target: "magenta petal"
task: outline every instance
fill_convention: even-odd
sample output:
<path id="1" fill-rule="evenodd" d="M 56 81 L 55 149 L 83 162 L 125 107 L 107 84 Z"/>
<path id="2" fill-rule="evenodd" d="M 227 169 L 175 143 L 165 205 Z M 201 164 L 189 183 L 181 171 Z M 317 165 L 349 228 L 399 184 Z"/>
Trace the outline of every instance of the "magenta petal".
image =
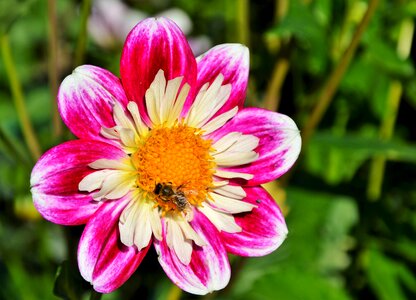
<path id="1" fill-rule="evenodd" d="M 193 228 L 208 245 L 201 247 L 194 245 L 190 265 L 185 265 L 181 263 L 175 253 L 167 245 L 165 239 L 161 242 L 155 239 L 154 245 L 159 256 L 159 261 L 162 267 L 168 276 L 177 286 L 186 291 L 194 294 L 203 295 L 213 291 L 222 289 L 228 284 L 230 277 L 230 267 L 226 251 L 216 229 L 205 216 L 199 213 L 195 213 L 194 220 L 190 223 Z M 165 237 L 165 232 L 162 233 Z"/>
<path id="2" fill-rule="evenodd" d="M 196 62 L 190 47 L 184 35 L 177 25 L 172 21 L 166 18 L 149 18 L 142 21 L 135 26 L 127 37 L 122 53 L 120 71 L 123 85 L 129 98 L 136 101 L 142 114 L 146 122 L 146 110 L 144 104 L 144 95 L 159 70 L 163 70 L 165 77 L 169 80 L 181 76 L 185 77 L 183 82 L 189 84 L 191 88 L 195 85 L 196 79 Z"/>
<path id="3" fill-rule="evenodd" d="M 92 214 L 98 209 L 101 204 L 93 200 L 89 194 L 78 191 L 78 184 L 83 178 L 94 170 L 88 167 L 89 163 L 101 158 L 116 159 L 124 156 L 124 153 L 116 147 L 109 144 L 97 141 L 85 140 L 75 140 L 66 142 L 55 147 L 46 152 L 38 161 L 32 171 L 31 178 L 31 188 L 34 204 L 37 209 L 44 218 L 52 222 L 64 225 L 76 225 L 86 223 Z"/>
<path id="4" fill-rule="evenodd" d="M 271 196 L 261 187 L 249 187 L 244 189 L 248 197 L 242 200 L 258 206 L 250 212 L 237 214 L 234 217 L 237 224 L 242 228 L 242 232 L 236 233 L 231 233 L 221 232 L 220 234 L 228 252 L 236 255 L 245 256 L 262 256 L 268 254 L 278 248 L 284 240 L 288 232 L 284 218 L 278 206 Z"/>
<path id="5" fill-rule="evenodd" d="M 98 139 L 105 140 L 100 134 L 101 127 L 111 127 L 115 126 L 112 113 L 114 103 L 116 100 L 126 107 L 128 101 L 120 81 L 118 78 L 108 71 L 95 66 L 83 65 L 75 69 L 72 74 L 66 77 L 59 88 L 58 97 L 58 102 L 59 110 L 63 120 L 73 134 L 79 138 Z"/>
<path id="6" fill-rule="evenodd" d="M 104 203 L 87 224 L 81 238 L 78 249 L 78 263 L 81 274 L 84 278 L 91 283 L 96 291 L 103 293 L 108 293 L 120 287 L 133 273 L 137 268 L 146 254 L 151 244 L 140 252 L 134 247 L 128 247 L 122 244 L 119 237 L 118 221 L 123 210 L 127 205 L 130 200 L 126 197 L 119 200 L 109 201 Z"/>
<path id="7" fill-rule="evenodd" d="M 245 108 L 237 113 L 233 119 L 215 132 L 210 137 L 215 141 L 230 132 L 240 132 L 244 134 L 254 135 L 259 138 L 259 144 L 255 151 L 259 154 L 259 158 L 252 163 L 238 167 L 223 168 L 226 171 L 248 173 L 254 175 L 253 179 L 249 180 L 247 184 L 253 186 L 272 181 L 287 172 L 295 162 L 299 155 L 301 147 L 301 139 L 298 128 L 292 119 L 285 115 L 258 108 Z"/>
<path id="8" fill-rule="evenodd" d="M 212 83 L 219 74 L 224 75 L 224 80 L 223 84 L 231 84 L 232 87 L 229 99 L 221 109 L 217 112 L 215 116 L 227 111 L 236 106 L 242 109 L 245 100 L 249 73 L 249 52 L 248 48 L 240 44 L 223 44 L 214 47 L 204 54 L 197 58 L 198 76 L 197 91 L 207 82 Z"/>

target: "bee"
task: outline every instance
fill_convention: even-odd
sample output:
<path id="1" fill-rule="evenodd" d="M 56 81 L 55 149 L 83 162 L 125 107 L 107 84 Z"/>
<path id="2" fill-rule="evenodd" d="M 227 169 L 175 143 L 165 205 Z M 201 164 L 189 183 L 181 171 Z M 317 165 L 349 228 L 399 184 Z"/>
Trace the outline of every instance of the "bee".
<path id="1" fill-rule="evenodd" d="M 169 202 L 170 201 L 175 204 L 177 208 L 181 211 L 183 211 L 187 208 L 189 204 L 188 202 L 184 191 L 182 191 L 182 185 L 175 188 L 171 183 L 157 183 L 155 187 L 154 192 L 159 198 L 161 200 L 165 202 Z"/>

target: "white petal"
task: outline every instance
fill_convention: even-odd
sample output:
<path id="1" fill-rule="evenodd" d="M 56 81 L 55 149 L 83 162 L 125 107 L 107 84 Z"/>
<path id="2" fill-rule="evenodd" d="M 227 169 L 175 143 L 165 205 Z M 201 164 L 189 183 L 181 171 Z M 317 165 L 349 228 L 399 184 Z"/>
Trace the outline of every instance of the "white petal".
<path id="1" fill-rule="evenodd" d="M 137 147 L 136 138 L 135 132 L 133 130 L 126 128 L 121 128 L 119 132 L 121 142 L 126 146 L 135 148 Z"/>
<path id="2" fill-rule="evenodd" d="M 172 220 L 169 218 L 165 218 L 163 219 L 165 224 L 166 229 L 166 242 L 169 248 L 172 249 L 173 249 L 173 232 L 171 228 L 171 224 Z"/>
<path id="3" fill-rule="evenodd" d="M 147 111 L 149 118 L 153 124 L 153 125 L 157 125 L 160 124 L 157 112 L 157 106 L 156 101 L 157 101 L 155 97 L 156 97 L 153 90 L 149 89 L 148 89 L 145 94 L 146 105 Z"/>
<path id="4" fill-rule="evenodd" d="M 133 130 L 135 129 L 135 127 L 131 120 L 127 117 L 121 105 L 121 104 L 116 101 L 115 102 L 113 109 L 113 115 L 115 123 L 119 126 L 123 128 L 125 128 Z"/>
<path id="5" fill-rule="evenodd" d="M 251 151 L 255 149 L 258 146 L 259 142 L 259 138 L 253 135 L 241 135 L 238 139 L 236 143 L 235 143 L 228 149 L 226 150 L 231 151 L 237 151 L 242 152 Z"/>
<path id="6" fill-rule="evenodd" d="M 114 140 L 118 140 L 119 138 L 119 134 L 115 127 L 111 128 L 107 128 L 103 127 L 100 130 L 101 135 L 102 135 L 107 138 L 110 139 Z"/>
<path id="7" fill-rule="evenodd" d="M 168 81 L 166 88 L 165 94 L 164 94 L 159 113 L 160 117 L 162 123 L 167 121 L 169 115 L 172 110 L 178 91 L 182 81 L 183 77 L 178 77 Z"/>
<path id="8" fill-rule="evenodd" d="M 254 176 L 251 174 L 246 173 L 234 172 L 223 170 L 218 169 L 215 171 L 215 175 L 224 178 L 241 178 L 247 180 L 249 180 L 253 178 Z"/>
<path id="9" fill-rule="evenodd" d="M 119 221 L 120 239 L 123 244 L 127 246 L 133 246 L 134 244 L 134 232 L 136 228 L 135 224 L 137 220 L 138 210 L 138 206 L 136 202 L 136 199 L 133 199 L 129 204 L 123 211 L 120 217 Z"/>
<path id="10" fill-rule="evenodd" d="M 152 231 L 156 239 L 161 240 L 162 240 L 162 229 L 160 216 L 157 207 L 153 207 L 153 204 L 149 204 L 151 205 L 150 219 L 150 223 L 152 228 Z"/>
<path id="11" fill-rule="evenodd" d="M 231 198 L 238 199 L 242 199 L 246 197 L 246 193 L 242 187 L 241 186 L 227 185 L 229 184 L 222 186 L 214 189 L 214 192 Z"/>
<path id="12" fill-rule="evenodd" d="M 219 180 L 219 178 L 215 177 L 214 176 L 214 181 L 212 183 L 214 187 L 215 188 L 225 186 L 230 182 L 227 180 Z"/>
<path id="13" fill-rule="evenodd" d="M 134 243 L 139 251 L 144 248 L 148 246 L 152 235 L 152 230 L 150 222 L 150 215 L 151 211 L 149 205 L 142 202 L 138 204 L 139 206 L 139 213 L 136 220 L 134 235 Z"/>
<path id="14" fill-rule="evenodd" d="M 143 122 L 141 119 L 137 104 L 135 102 L 131 101 L 130 101 L 127 106 L 128 109 L 134 121 L 138 134 L 142 137 L 146 136 L 148 132 L 148 128 Z"/>
<path id="15" fill-rule="evenodd" d="M 151 205 L 145 202 L 139 197 L 134 197 L 131 201 L 121 214 L 119 222 L 120 238 L 121 242 L 127 246 L 135 245 L 139 251 L 144 248 L 149 244 L 151 237 L 152 233 L 152 229 L 150 223 L 150 219 Z"/>
<path id="16" fill-rule="evenodd" d="M 214 200 L 208 200 L 210 206 L 216 210 L 217 210 L 231 214 L 235 214 L 250 211 L 257 206 L 240 200 L 234 199 L 214 193 L 210 194 L 213 199 Z"/>
<path id="17" fill-rule="evenodd" d="M 108 176 L 104 179 L 100 191 L 99 191 L 93 195 L 94 200 L 98 201 L 104 198 L 109 199 L 118 199 L 127 194 L 134 185 L 134 178 L 128 173 L 124 171 L 113 170 L 112 172 L 109 172 Z"/>
<path id="18" fill-rule="evenodd" d="M 159 70 L 149 88 L 145 94 L 146 105 L 149 117 L 153 124 L 154 125 L 160 125 L 163 121 L 160 116 L 161 108 L 166 87 L 166 81 L 163 70 Z"/>
<path id="19" fill-rule="evenodd" d="M 187 97 L 189 93 L 190 87 L 188 84 L 184 84 L 182 87 L 178 97 L 177 98 L 171 110 L 167 119 L 167 126 L 172 126 L 179 118 L 183 108 L 183 106 Z"/>
<path id="20" fill-rule="evenodd" d="M 208 84 L 204 84 L 198 93 L 194 102 L 189 111 L 186 121 L 188 125 L 198 128 L 200 128 L 221 108 L 228 99 L 231 92 L 231 84 L 222 85 L 224 78 L 220 73 L 208 88 Z"/>
<path id="21" fill-rule="evenodd" d="M 226 84 L 228 85 L 221 86 L 217 93 L 213 92 L 209 89 L 205 95 L 204 100 L 208 100 L 203 107 L 201 103 L 201 109 L 205 107 L 205 110 L 201 111 L 196 126 L 201 128 L 225 103 L 229 97 L 231 93 L 231 84 Z"/>
<path id="22" fill-rule="evenodd" d="M 190 263 L 192 252 L 192 245 L 191 241 L 186 241 L 182 231 L 176 222 L 176 221 L 168 217 L 165 218 L 166 230 L 166 241 L 169 248 L 174 250 L 175 253 L 181 262 L 186 265 Z"/>
<path id="23" fill-rule="evenodd" d="M 242 230 L 240 226 L 236 224 L 234 217 L 232 215 L 214 210 L 207 205 L 199 207 L 198 206 L 198 210 L 202 212 L 211 222 L 219 231 L 224 231 L 230 233 L 232 233 L 241 232 Z"/>
<path id="24" fill-rule="evenodd" d="M 226 150 L 238 141 L 239 137 L 242 136 L 242 133 L 238 132 L 231 132 L 227 134 L 214 143 L 212 146 L 215 150 L 216 151 L 212 154 L 215 155 L 222 152 Z"/>
<path id="25" fill-rule="evenodd" d="M 171 225 L 171 229 L 173 229 L 173 247 L 175 252 L 179 259 L 183 264 L 187 265 L 190 263 L 192 252 L 192 242 L 189 240 L 185 239 L 181 230 L 177 223 L 174 220 Z"/>
<path id="26" fill-rule="evenodd" d="M 187 221 L 178 221 L 178 224 L 182 230 L 183 233 L 187 239 L 192 240 L 199 246 L 205 246 L 206 244 L 204 240 L 199 236 Z"/>
<path id="27" fill-rule="evenodd" d="M 229 120 L 236 115 L 238 111 L 238 107 L 234 107 L 234 108 L 216 117 L 200 128 L 204 131 L 204 135 L 208 134 L 216 130 L 221 127 Z"/>
<path id="28" fill-rule="evenodd" d="M 254 150 L 258 145 L 260 139 L 253 135 L 244 135 L 239 132 L 231 132 L 224 136 L 213 144 L 212 147 L 216 150 L 211 154 L 214 156 L 226 151 L 246 152 Z"/>
<path id="29" fill-rule="evenodd" d="M 88 165 L 92 168 L 95 169 L 107 169 L 120 170 L 133 171 L 135 170 L 133 166 L 131 165 L 130 160 L 130 159 L 126 157 L 126 159 L 117 160 L 103 159 L 99 159 Z"/>
<path id="30" fill-rule="evenodd" d="M 257 160 L 259 154 L 253 151 L 247 152 L 234 152 L 226 151 L 214 156 L 215 160 L 215 163 L 219 166 L 237 166 L 247 164 Z"/>
<path id="31" fill-rule="evenodd" d="M 112 171 L 108 170 L 99 170 L 101 171 L 96 171 L 84 177 L 79 183 L 78 188 L 80 191 L 84 191 L 91 192 L 97 189 L 100 189 L 104 180 L 108 175 Z"/>

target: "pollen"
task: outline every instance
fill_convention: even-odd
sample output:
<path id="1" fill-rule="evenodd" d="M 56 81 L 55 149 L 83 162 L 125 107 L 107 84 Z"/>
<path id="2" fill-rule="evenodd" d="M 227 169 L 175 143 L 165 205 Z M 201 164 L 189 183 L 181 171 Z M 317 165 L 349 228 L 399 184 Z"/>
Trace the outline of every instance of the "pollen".
<path id="1" fill-rule="evenodd" d="M 198 206 L 208 197 L 208 192 L 212 185 L 212 179 L 215 168 L 215 163 L 210 154 L 212 141 L 202 138 L 202 132 L 198 129 L 181 124 L 176 124 L 171 128 L 160 126 L 152 129 L 144 142 L 132 156 L 132 161 L 138 172 L 136 183 L 141 190 L 155 200 L 155 204 L 162 208 L 162 213 L 168 211 L 180 211 L 181 208 L 169 199 L 158 197 L 156 186 L 165 185 L 171 189 L 174 194 L 184 195 L 189 205 Z"/>

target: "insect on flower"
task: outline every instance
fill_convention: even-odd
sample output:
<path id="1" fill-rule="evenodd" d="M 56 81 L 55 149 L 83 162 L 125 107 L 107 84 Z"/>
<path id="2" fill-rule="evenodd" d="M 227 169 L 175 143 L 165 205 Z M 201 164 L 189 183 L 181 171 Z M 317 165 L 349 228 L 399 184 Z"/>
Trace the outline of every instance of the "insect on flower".
<path id="1" fill-rule="evenodd" d="M 58 105 L 63 121 L 78 139 L 66 142 L 47 151 L 39 160 L 32 171 L 31 182 L 34 204 L 43 217 L 52 222 L 64 225 L 86 224 L 78 249 L 78 265 L 82 276 L 99 292 L 108 293 L 122 285 L 138 267 L 152 244 L 157 252 L 160 264 L 170 279 L 183 290 L 195 294 L 204 294 L 224 288 L 229 282 L 231 271 L 227 253 L 243 256 L 262 256 L 276 250 L 287 236 L 287 228 L 282 214 L 274 199 L 260 186 L 281 176 L 293 165 L 299 154 L 301 143 L 299 132 L 293 120 L 284 115 L 262 109 L 244 107 L 249 69 L 249 51 L 245 46 L 237 44 L 225 44 L 217 46 L 195 59 L 183 33 L 172 21 L 164 18 L 144 20 L 134 27 L 125 41 L 120 64 L 121 79 L 101 68 L 88 65 L 80 66 L 62 82 L 58 95 Z"/>
<path id="2" fill-rule="evenodd" d="M 190 207 L 188 202 L 187 197 L 182 189 L 183 185 L 176 187 L 173 186 L 172 183 L 157 183 L 154 190 L 154 193 L 159 200 L 164 202 L 171 203 L 175 206 L 173 207 L 183 212 L 185 209 Z M 191 191 L 187 193 L 193 193 Z"/>

